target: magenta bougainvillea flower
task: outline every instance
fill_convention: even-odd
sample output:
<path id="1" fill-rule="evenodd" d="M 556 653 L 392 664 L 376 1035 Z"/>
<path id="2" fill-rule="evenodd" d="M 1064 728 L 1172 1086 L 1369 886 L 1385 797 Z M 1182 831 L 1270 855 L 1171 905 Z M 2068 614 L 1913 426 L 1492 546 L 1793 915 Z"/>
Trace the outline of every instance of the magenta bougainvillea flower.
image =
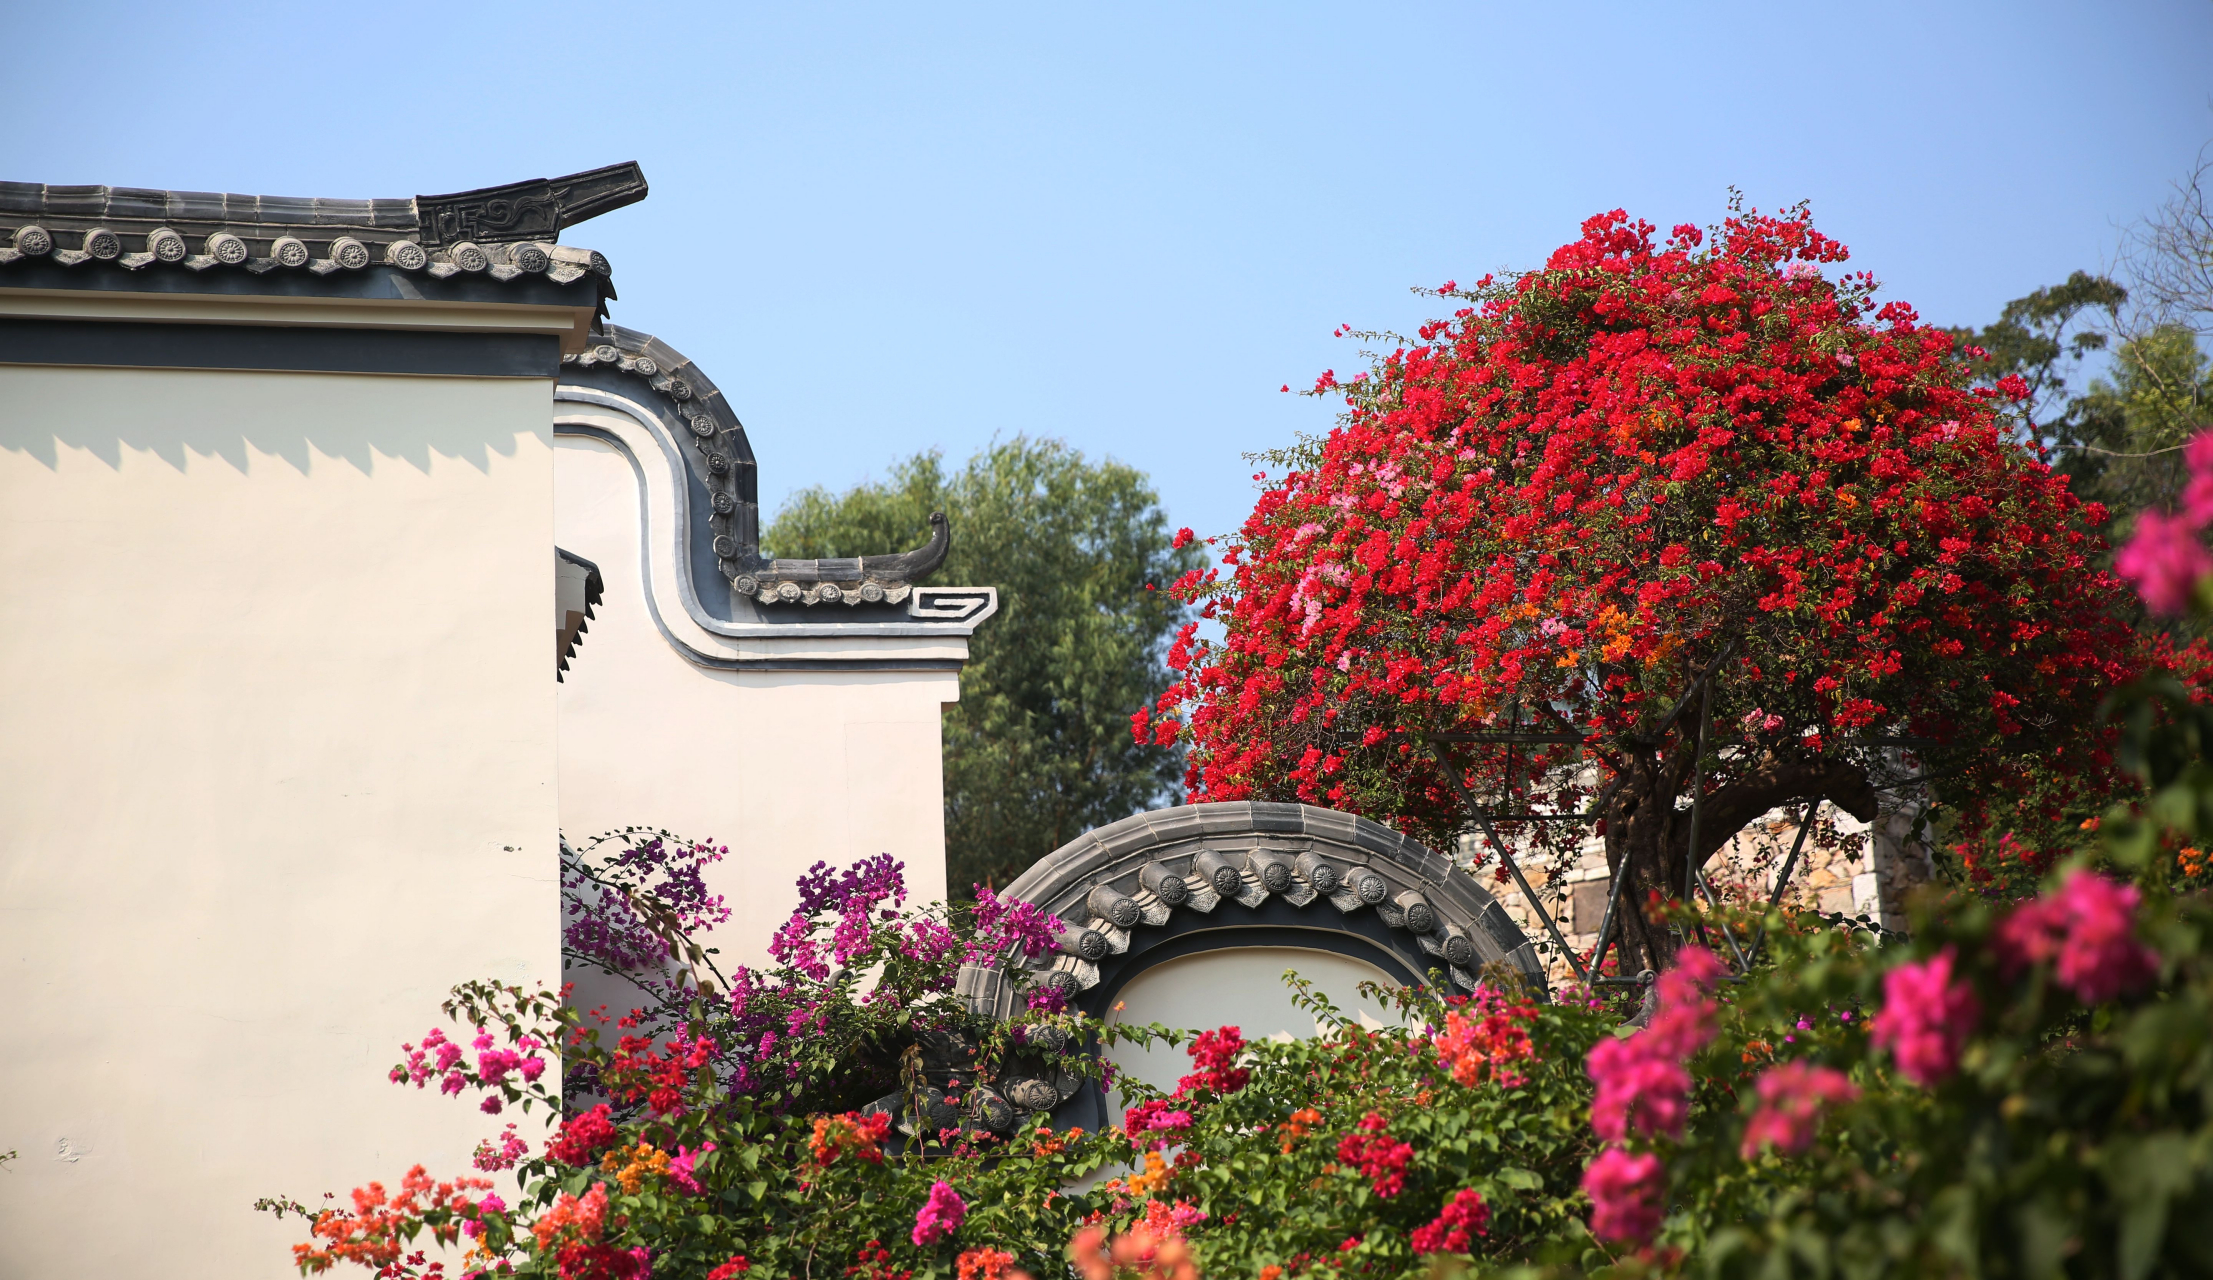
<path id="1" fill-rule="evenodd" d="M 1925 961 L 1901 965 L 1884 976 L 1884 1004 L 1871 1023 L 1871 1039 L 1876 1046 L 1890 1051 L 1902 1075 L 1924 1087 L 1934 1087 L 1955 1072 L 1961 1050 L 1980 1016 L 1981 1004 L 1970 986 L 1952 978 L 1957 952 L 1949 946 Z"/>
<path id="2" fill-rule="evenodd" d="M 1760 1150 L 1771 1145 L 1785 1154 L 1799 1155 L 1810 1148 L 1825 1108 L 1857 1099 L 1859 1091 L 1841 1071 L 1804 1062 L 1786 1062 L 1767 1069 L 1756 1083 L 1759 1105 L 1746 1128 L 1739 1154 L 1752 1160 Z"/>

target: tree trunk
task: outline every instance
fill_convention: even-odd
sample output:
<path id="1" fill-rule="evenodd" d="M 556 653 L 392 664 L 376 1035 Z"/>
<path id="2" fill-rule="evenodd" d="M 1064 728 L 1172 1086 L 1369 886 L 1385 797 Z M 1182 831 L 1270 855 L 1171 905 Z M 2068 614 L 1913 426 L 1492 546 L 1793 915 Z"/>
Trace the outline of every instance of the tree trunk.
<path id="1" fill-rule="evenodd" d="M 1697 850 L 1690 849 L 1691 807 L 1681 803 L 1694 782 L 1695 739 L 1685 738 L 1659 750 L 1630 752 L 1623 760 L 1623 775 L 1603 811 L 1608 866 L 1613 877 L 1627 877 L 1619 892 L 1616 926 L 1622 975 L 1666 969 L 1682 941 L 1672 930 L 1652 919 L 1646 907 L 1655 896 L 1667 902 L 1685 897 L 1693 857 L 1700 869 L 1743 828 L 1770 810 L 1796 802 L 1825 799 L 1862 821 L 1874 821 L 1879 801 L 1864 772 L 1847 761 L 1767 756 L 1720 786 L 1709 786 L 1701 808 Z"/>

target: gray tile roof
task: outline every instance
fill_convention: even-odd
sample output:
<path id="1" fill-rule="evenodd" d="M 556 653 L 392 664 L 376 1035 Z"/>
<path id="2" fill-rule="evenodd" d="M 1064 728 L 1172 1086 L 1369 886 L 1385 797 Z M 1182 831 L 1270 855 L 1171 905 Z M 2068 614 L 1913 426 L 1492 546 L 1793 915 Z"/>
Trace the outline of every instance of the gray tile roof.
<path id="1" fill-rule="evenodd" d="M 562 229 L 643 198 L 648 187 L 636 163 L 631 162 L 554 179 L 539 179 L 447 195 L 369 200 L 263 196 L 114 187 L 0 182 L 0 270 L 22 261 L 136 271 L 168 266 L 196 272 L 219 268 L 258 274 L 303 270 L 319 276 L 380 266 L 440 278 L 477 273 L 499 281 L 540 274 L 559 284 L 611 273 L 606 259 L 594 251 L 556 243 Z"/>

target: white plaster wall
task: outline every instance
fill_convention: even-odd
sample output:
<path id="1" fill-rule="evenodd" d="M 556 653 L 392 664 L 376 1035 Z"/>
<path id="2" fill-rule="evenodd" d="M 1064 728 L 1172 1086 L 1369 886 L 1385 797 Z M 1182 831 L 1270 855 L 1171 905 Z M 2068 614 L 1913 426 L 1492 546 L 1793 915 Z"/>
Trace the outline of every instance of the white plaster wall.
<path id="1" fill-rule="evenodd" d="M 911 900 L 936 900 L 946 894 L 940 708 L 959 699 L 956 671 L 759 673 L 710 670 L 685 659 L 653 625 L 640 575 L 641 517 L 637 476 L 628 458 L 595 438 L 562 436 L 555 443 L 556 542 L 600 566 L 605 592 L 559 691 L 561 824 L 572 843 L 627 824 L 654 827 L 727 846 L 730 854 L 709 873 L 709 883 L 733 908 L 733 919 L 713 937 L 722 965 L 763 962 L 768 938 L 793 908 L 795 879 L 817 860 L 839 865 L 887 851 L 904 862 Z M 856 650 L 854 641 L 778 642 L 794 656 Z"/>
<path id="2" fill-rule="evenodd" d="M 312 1203 L 377 1178 L 390 1185 L 416 1161 L 444 1177 L 466 1171 L 473 1143 L 498 1125 L 466 1104 L 386 1082 L 399 1045 L 433 1024 L 445 989 L 467 977 L 556 981 L 555 724 L 546 617 L 552 585 L 551 381 L 0 367 L 0 941 L 9 1016 L 0 1020 L 0 1147 L 23 1153 L 0 1173 L 0 1277 L 286 1277 L 301 1225 L 252 1212 L 255 1197 L 282 1192 Z"/>
<path id="3" fill-rule="evenodd" d="M 1336 1006 L 1370 1028 L 1399 1023 L 1398 1012 L 1361 997 L 1357 984 L 1367 980 L 1393 986 L 1402 985 L 1375 965 L 1334 952 L 1273 946 L 1224 949 L 1176 958 L 1143 971 L 1120 991 L 1112 1020 L 1132 1024 L 1159 1023 L 1171 1028 L 1196 1031 L 1236 1025 L 1247 1040 L 1307 1038 L 1321 1030 L 1313 1016 L 1292 1003 L 1293 990 L 1282 981 L 1285 970 L 1295 970 Z M 1169 1092 L 1193 1068 L 1186 1047 L 1119 1045 L 1108 1053 L 1120 1072 Z"/>

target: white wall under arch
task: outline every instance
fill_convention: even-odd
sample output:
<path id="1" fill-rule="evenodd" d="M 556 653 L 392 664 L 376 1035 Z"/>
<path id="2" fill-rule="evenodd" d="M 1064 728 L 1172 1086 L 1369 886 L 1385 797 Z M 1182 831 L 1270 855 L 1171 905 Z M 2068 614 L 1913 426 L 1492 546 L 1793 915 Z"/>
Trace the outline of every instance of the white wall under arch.
<path id="1" fill-rule="evenodd" d="M 1342 1011 L 1356 1015 L 1364 1026 L 1378 1027 L 1399 1022 L 1397 1013 L 1359 995 L 1358 984 L 1364 980 L 1399 986 L 1399 981 L 1369 962 L 1331 951 L 1277 946 L 1223 948 L 1171 959 L 1141 972 L 1119 991 L 1112 1021 L 1135 1024 L 1157 1022 L 1178 1029 L 1207 1030 L 1226 1025 L 1238 1026 L 1247 1041 L 1274 1038 L 1307 1038 L 1319 1032 L 1314 1016 L 1296 1007 L 1282 974 L 1294 969 Z M 1108 1055 L 1120 1072 L 1169 1092 L 1193 1068 L 1183 1047 L 1119 1045 Z"/>

